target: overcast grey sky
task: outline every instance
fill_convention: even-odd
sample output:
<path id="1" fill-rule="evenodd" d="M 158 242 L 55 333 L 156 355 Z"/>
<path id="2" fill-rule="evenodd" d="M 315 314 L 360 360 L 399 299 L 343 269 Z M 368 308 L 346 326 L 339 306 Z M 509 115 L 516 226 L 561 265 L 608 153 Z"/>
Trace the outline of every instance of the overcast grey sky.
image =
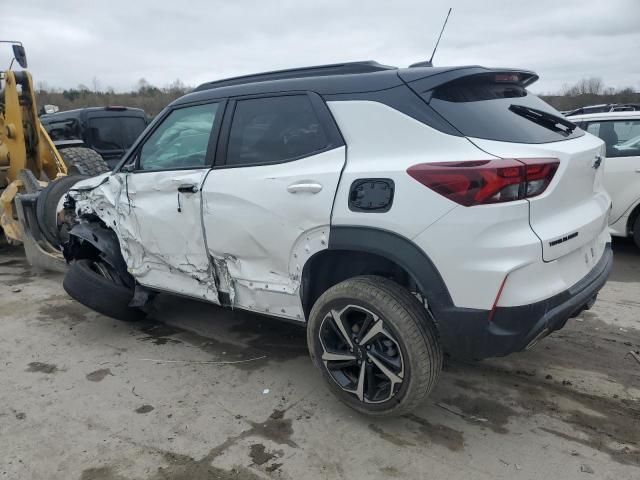
<path id="1" fill-rule="evenodd" d="M 521 67 L 536 70 L 542 79 L 532 89 L 537 92 L 551 92 L 585 77 L 600 76 L 608 86 L 640 88 L 640 0 L 547 0 L 445 1 L 411 0 L 350 2 L 346 0 L 293 1 L 240 0 L 224 2 L 211 0 L 127 0 L 88 1 L 84 0 L 21 0 L 2 10 L 2 39 L 23 40 L 34 80 L 55 87 L 67 88 L 83 83 L 91 88 L 96 77 L 101 88 L 112 87 L 119 91 L 132 89 L 142 76 L 153 85 L 165 86 L 177 78 L 190 86 L 214 79 L 261 71 L 318 64 L 373 59 L 386 64 L 404 66 L 429 57 L 448 7 L 455 7 L 434 62 L 438 65 L 478 64 L 488 66 Z M 8 63 L 10 50 L 6 46 L 0 53 L 0 61 Z"/>

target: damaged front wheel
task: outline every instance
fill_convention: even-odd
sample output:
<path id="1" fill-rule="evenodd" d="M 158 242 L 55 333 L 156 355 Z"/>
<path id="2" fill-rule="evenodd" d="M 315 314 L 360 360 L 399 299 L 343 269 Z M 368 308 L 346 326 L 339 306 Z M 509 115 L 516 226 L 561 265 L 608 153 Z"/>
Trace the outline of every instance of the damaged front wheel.
<path id="1" fill-rule="evenodd" d="M 144 317 L 144 313 L 140 309 L 129 306 L 135 290 L 121 283 L 117 276 L 107 264 L 99 260 L 87 259 L 80 259 L 72 263 L 64 278 L 63 286 L 66 292 L 73 298 L 84 305 L 98 312 L 113 318 L 126 321 L 135 321 Z"/>

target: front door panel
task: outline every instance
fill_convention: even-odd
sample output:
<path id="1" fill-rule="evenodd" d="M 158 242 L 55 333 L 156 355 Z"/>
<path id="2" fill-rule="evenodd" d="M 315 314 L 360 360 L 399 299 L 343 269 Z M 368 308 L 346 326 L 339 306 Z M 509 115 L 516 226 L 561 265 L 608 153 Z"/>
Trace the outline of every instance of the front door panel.
<path id="1" fill-rule="evenodd" d="M 211 153 L 220 119 L 218 115 L 220 103 L 209 103 L 176 108 L 169 113 L 143 143 L 136 154 L 134 172 L 123 173 L 125 189 L 130 208 L 126 220 L 131 253 L 127 260 L 130 271 L 142 285 L 156 289 L 195 297 L 218 303 L 217 289 L 207 253 L 201 219 L 201 185 L 211 165 Z"/>
<path id="2" fill-rule="evenodd" d="M 131 218 L 132 237 L 139 239 L 139 254 L 131 266 L 133 276 L 143 285 L 157 289 L 170 291 L 218 303 L 217 291 L 212 276 L 204 240 L 201 219 L 201 201 L 199 188 L 208 169 L 172 171 L 127 174 L 128 192 L 131 208 Z M 193 185 L 195 192 L 187 191 Z"/>

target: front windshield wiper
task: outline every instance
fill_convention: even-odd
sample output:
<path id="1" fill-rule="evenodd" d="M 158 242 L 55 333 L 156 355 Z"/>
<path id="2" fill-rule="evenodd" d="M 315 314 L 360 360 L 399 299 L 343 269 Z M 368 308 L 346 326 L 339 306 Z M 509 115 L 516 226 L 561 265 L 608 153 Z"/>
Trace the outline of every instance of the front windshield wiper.
<path id="1" fill-rule="evenodd" d="M 568 135 L 570 135 L 577 127 L 577 125 L 566 119 L 545 111 L 522 105 L 511 104 L 509 108 L 511 111 L 540 125 L 551 130 Z"/>

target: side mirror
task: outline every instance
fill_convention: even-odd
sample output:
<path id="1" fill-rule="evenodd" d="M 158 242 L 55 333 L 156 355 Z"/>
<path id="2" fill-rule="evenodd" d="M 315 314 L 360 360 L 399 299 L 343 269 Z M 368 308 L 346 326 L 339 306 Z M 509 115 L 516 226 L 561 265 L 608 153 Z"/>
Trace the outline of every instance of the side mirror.
<path id="1" fill-rule="evenodd" d="M 47 104 L 43 106 L 44 113 L 47 114 L 57 113 L 59 111 L 59 107 L 56 105 Z"/>
<path id="2" fill-rule="evenodd" d="M 130 173 L 134 172 L 135 168 L 135 162 L 125 164 L 121 169 L 121 172 L 128 173 Z"/>
<path id="3" fill-rule="evenodd" d="M 18 45 L 14 44 L 12 47 L 14 56 L 19 65 L 23 68 L 27 68 L 27 61 L 25 49 L 22 45 Z"/>

